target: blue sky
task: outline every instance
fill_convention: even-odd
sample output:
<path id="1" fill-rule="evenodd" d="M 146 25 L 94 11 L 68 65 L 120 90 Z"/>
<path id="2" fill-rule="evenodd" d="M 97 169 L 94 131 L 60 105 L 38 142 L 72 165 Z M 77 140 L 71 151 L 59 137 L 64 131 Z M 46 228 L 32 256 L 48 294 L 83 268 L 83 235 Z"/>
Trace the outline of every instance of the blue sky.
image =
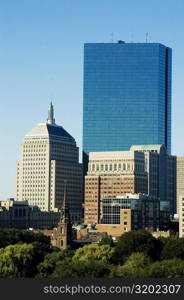
<path id="1" fill-rule="evenodd" d="M 19 146 L 23 139 L 25 134 L 38 123 L 44 121 L 47 117 L 47 108 L 52 95 L 54 105 L 56 122 L 60 124 L 74 136 L 81 151 L 82 141 L 82 125 L 83 69 L 83 43 L 88 42 L 111 42 L 113 33 L 114 41 L 121 39 L 126 41 L 145 42 L 147 31 L 149 42 L 160 42 L 173 48 L 172 115 L 172 153 L 178 155 L 184 155 L 183 125 L 184 105 L 183 101 L 184 67 L 184 41 L 183 37 L 184 19 L 184 0 L 59 0 L 8 0 L 0 2 L 0 106 L 1 133 L 0 138 L 1 143 L 0 150 L 0 200 L 15 196 L 15 185 L 16 161 L 19 156 Z"/>

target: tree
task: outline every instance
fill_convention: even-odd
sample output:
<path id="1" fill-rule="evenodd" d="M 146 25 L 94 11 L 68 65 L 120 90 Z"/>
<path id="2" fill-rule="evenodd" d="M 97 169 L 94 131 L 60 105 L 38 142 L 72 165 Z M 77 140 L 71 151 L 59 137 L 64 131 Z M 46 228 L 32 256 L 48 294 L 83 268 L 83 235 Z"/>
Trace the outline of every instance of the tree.
<path id="1" fill-rule="evenodd" d="M 143 278 L 147 276 L 147 268 L 150 264 L 150 258 L 143 253 L 132 253 L 125 262 L 123 266 L 116 266 L 112 269 L 111 276 L 112 277 L 131 278 Z"/>
<path id="2" fill-rule="evenodd" d="M 183 278 L 184 276 L 184 261 L 180 259 L 178 259 L 174 258 L 176 259 L 166 260 L 165 260 L 153 263 L 149 268 L 148 271 L 148 277 L 155 278 Z"/>
<path id="3" fill-rule="evenodd" d="M 34 253 L 34 249 L 32 245 L 30 244 L 18 244 L 14 245 L 11 245 L 0 249 L 0 277 L 8 277 L 15 278 L 26 277 L 30 277 L 32 272 L 32 264 Z"/>
<path id="4" fill-rule="evenodd" d="M 108 246 L 113 247 L 114 246 L 114 242 L 112 238 L 113 237 L 106 234 L 101 240 L 100 239 L 99 245 L 110 245 Z"/>
<path id="5" fill-rule="evenodd" d="M 55 269 L 57 264 L 58 264 L 62 261 L 68 258 L 70 261 L 73 255 L 73 251 L 66 249 L 64 250 L 55 251 L 51 253 L 46 255 L 44 261 L 38 265 L 38 273 L 37 277 L 43 278 L 47 278 L 51 276 Z"/>
<path id="6" fill-rule="evenodd" d="M 72 259 L 74 261 L 82 263 L 90 260 L 101 261 L 104 263 L 105 263 L 109 262 L 111 258 L 114 251 L 115 250 L 108 245 L 102 245 L 90 244 L 76 250 L 75 254 Z"/>
<path id="7" fill-rule="evenodd" d="M 135 252 L 141 252 L 148 256 L 153 260 L 156 260 L 160 258 L 160 254 L 162 249 L 162 242 L 159 240 L 155 238 L 148 232 L 144 230 L 133 230 L 131 231 L 123 234 L 117 244 L 113 255 L 112 258 L 112 262 L 121 264 L 124 263 L 128 256 Z"/>
<path id="8" fill-rule="evenodd" d="M 161 258 L 164 259 L 168 259 L 179 258 L 184 259 L 184 238 L 172 237 L 168 237 L 170 238 L 165 239 L 165 244 L 164 242 L 163 249 L 161 254 Z"/>
<path id="9" fill-rule="evenodd" d="M 79 262 L 68 259 L 66 259 L 56 265 L 56 268 L 51 277 L 54 278 L 91 278 L 108 277 L 110 273 L 110 265 L 103 263 L 103 265 L 101 261 L 95 261 L 91 260 L 83 262 L 82 264 Z"/>
<path id="10" fill-rule="evenodd" d="M 7 229 L 0 228 L 0 248 L 2 248 L 12 244 L 16 244 L 19 239 L 20 241 L 20 230 L 14 229 L 15 228 Z"/>
<path id="11" fill-rule="evenodd" d="M 12 228 L 4 229 L 1 228 L 0 231 L 0 249 L 9 245 L 13 245 L 19 243 L 27 243 L 27 244 L 35 242 L 40 243 L 44 249 L 49 252 L 50 251 L 52 247 L 51 248 L 50 238 L 46 236 L 41 233 L 35 233 L 29 230 L 21 230 Z"/>

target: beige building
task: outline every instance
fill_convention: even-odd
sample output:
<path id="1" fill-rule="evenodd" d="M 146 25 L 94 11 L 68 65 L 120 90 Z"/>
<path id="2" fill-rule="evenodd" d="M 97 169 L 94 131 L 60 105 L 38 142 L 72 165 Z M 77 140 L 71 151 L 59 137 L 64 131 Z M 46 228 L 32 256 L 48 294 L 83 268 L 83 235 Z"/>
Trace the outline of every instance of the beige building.
<path id="1" fill-rule="evenodd" d="M 184 195 L 184 157 L 177 157 L 177 186 L 176 192 L 177 196 L 177 213 L 179 213 L 179 203 L 180 195 Z"/>
<path id="2" fill-rule="evenodd" d="M 114 237 L 119 237 L 124 233 L 132 230 L 133 226 L 132 225 L 132 213 L 131 209 L 120 209 L 120 220 L 119 224 L 97 224 L 96 227 L 97 231 L 106 233 L 111 236 Z"/>
<path id="3" fill-rule="evenodd" d="M 130 151 L 114 151 L 110 152 L 93 152 L 89 153 L 88 173 L 85 177 L 85 189 L 84 220 L 85 224 L 99 224 L 102 212 L 100 205 L 100 201 L 105 198 L 114 197 L 124 195 L 127 193 L 147 193 L 147 174 L 145 171 L 145 166 L 144 155 L 142 152 Z"/>
<path id="4" fill-rule="evenodd" d="M 106 198 L 112 198 L 124 195 L 127 193 L 141 193 L 153 196 L 160 200 L 161 206 L 160 210 L 165 212 L 165 205 L 168 209 L 170 214 L 175 213 L 176 209 L 176 156 L 168 155 L 164 145 L 132 145 L 129 151 L 95 152 L 89 153 L 88 173 L 85 177 L 85 213 L 84 220 L 85 224 L 96 224 L 100 223 L 102 213 L 101 206 L 101 201 Z M 161 226 L 161 228 L 167 228 L 168 222 L 166 222 L 167 224 Z M 164 217 L 163 220 L 167 220 Z M 168 211 L 166 213 L 168 216 Z"/>
<path id="5" fill-rule="evenodd" d="M 179 195 L 178 204 L 179 204 L 178 208 L 179 222 L 179 237 L 184 237 L 184 193 L 183 195 Z"/>
<path id="6" fill-rule="evenodd" d="M 49 106 L 48 117 L 47 122 L 39 124 L 26 135 L 23 142 L 20 147 L 20 159 L 17 163 L 17 190 L 16 197 L 18 201 L 28 201 L 29 205 L 37 205 L 41 210 L 48 211 L 54 211 L 61 207 L 63 199 L 65 181 L 67 181 L 68 201 L 70 208 L 71 217 L 73 222 L 80 222 L 82 214 L 82 201 L 83 197 L 82 184 L 82 164 L 79 163 L 79 150 L 73 137 L 61 126 L 55 124 L 52 102 Z"/>

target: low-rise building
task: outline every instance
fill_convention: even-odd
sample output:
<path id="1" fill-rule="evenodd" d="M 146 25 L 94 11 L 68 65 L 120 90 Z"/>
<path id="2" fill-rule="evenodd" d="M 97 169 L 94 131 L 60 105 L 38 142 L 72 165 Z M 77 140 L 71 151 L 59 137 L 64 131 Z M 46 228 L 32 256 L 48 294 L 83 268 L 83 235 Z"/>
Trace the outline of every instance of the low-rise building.
<path id="1" fill-rule="evenodd" d="M 103 224 L 118 224 L 123 225 L 123 231 L 129 231 L 133 229 L 143 229 L 147 228 L 155 230 L 159 227 L 159 219 L 160 201 L 156 197 L 143 194 L 127 194 L 124 196 L 120 196 L 113 198 L 106 198 L 102 200 L 102 215 L 100 223 Z"/>
<path id="2" fill-rule="evenodd" d="M 15 201 L 12 199 L 5 201 L 0 201 L 0 227 L 3 228 L 11 228 L 26 229 L 30 228 L 37 229 L 50 229 L 56 227 L 58 223 L 60 217 L 60 213 L 59 210 L 46 212 L 47 211 L 42 211 L 36 206 L 32 206 L 28 205 L 28 201 Z"/>

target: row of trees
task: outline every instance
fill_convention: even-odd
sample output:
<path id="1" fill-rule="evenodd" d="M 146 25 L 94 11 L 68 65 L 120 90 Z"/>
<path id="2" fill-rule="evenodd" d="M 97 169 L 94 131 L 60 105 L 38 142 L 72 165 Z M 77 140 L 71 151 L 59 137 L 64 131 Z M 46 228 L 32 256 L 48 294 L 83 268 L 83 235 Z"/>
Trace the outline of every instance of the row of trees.
<path id="1" fill-rule="evenodd" d="M 115 246 L 111 238 L 109 237 L 104 238 L 98 245 L 94 244 L 88 245 L 73 252 L 68 250 L 56 253 L 48 254 L 43 262 L 38 267 L 38 273 L 37 277 L 53 277 L 51 278 L 71 277 L 75 278 L 84 277 L 88 278 L 92 277 L 108 277 L 112 278 L 116 277 L 125 278 L 144 278 L 148 277 L 157 278 L 161 277 L 166 278 L 179 278 L 184 276 L 184 239 L 180 239 L 176 237 L 162 238 L 156 239 L 148 232 L 141 230 L 137 231 L 132 231 L 124 234 Z"/>
<path id="2" fill-rule="evenodd" d="M 34 277 L 38 274 L 37 266 L 43 261 L 47 254 L 52 253 L 54 250 L 50 243 L 50 238 L 46 236 L 41 233 L 34 233 L 28 230 L 8 229 L 0 229 L 0 277 Z"/>
<path id="3" fill-rule="evenodd" d="M 63 278 L 67 277 L 76 278 L 114 277 L 129 278 L 159 277 L 168 278 L 184 277 L 184 239 L 175 237 L 163 238 L 156 239 L 150 233 L 143 230 L 127 232 L 120 239 L 117 244 L 114 244 L 112 238 L 107 236 L 98 244 L 93 244 L 87 245 L 74 251 L 69 249 L 61 251 L 57 248 L 53 248 L 50 243 L 49 239 L 41 234 L 34 234 L 28 231 L 21 231 L 9 229 L 5 230 L 0 230 L 0 277 L 16 277 Z"/>

